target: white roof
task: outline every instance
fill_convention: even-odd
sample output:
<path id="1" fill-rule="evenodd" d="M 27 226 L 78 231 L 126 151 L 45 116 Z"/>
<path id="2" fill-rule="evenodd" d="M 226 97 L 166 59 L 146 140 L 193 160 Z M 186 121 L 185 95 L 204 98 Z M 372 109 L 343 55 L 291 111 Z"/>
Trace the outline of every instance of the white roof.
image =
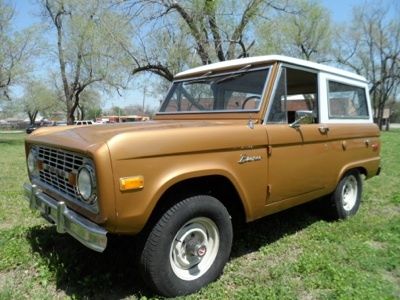
<path id="1" fill-rule="evenodd" d="M 250 57 L 226 61 L 201 66 L 194 68 L 179 73 L 174 77 L 183 77 L 195 75 L 199 75 L 199 73 L 206 73 L 210 71 L 228 68 L 237 68 L 241 66 L 245 66 L 249 64 L 254 64 L 271 63 L 277 61 L 281 62 L 300 66 L 342 76 L 356 80 L 366 82 L 365 78 L 357 74 L 343 70 L 333 67 L 317 63 L 295 58 L 279 55 L 269 55 L 265 56 L 260 56 Z"/>

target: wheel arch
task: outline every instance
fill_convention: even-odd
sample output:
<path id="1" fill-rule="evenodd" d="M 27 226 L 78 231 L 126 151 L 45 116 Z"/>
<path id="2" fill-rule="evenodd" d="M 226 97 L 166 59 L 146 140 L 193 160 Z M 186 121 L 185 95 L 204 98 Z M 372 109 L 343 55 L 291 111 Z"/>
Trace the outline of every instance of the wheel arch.
<path id="1" fill-rule="evenodd" d="M 221 202 L 226 208 L 231 216 L 233 223 L 242 223 L 246 221 L 248 213 L 248 208 L 239 193 L 233 182 L 226 176 L 218 174 L 219 175 L 204 175 L 187 178 L 181 178 L 180 180 L 176 180 L 166 188 L 158 198 L 149 218 L 147 225 L 150 225 L 157 221 L 163 213 L 178 202 L 188 197 L 202 194 L 212 196 Z"/>
<path id="2" fill-rule="evenodd" d="M 364 177 L 368 177 L 368 171 L 365 167 L 360 164 L 359 164 L 355 163 L 357 164 L 352 164 L 344 166 L 339 173 L 336 179 L 336 186 L 346 173 L 347 173 L 354 170 L 357 170 L 360 174 L 366 176 Z"/>

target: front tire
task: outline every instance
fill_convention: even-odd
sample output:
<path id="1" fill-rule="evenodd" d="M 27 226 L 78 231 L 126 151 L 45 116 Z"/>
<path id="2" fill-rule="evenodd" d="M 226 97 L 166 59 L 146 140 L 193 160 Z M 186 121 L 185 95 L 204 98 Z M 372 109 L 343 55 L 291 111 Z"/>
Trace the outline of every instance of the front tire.
<path id="1" fill-rule="evenodd" d="M 233 234 L 231 220 L 228 212 L 221 202 L 210 196 L 201 195 L 187 198 L 176 204 L 166 211 L 152 229 L 145 243 L 141 256 L 142 271 L 145 281 L 151 285 L 159 294 L 170 297 L 192 293 L 216 279 L 221 273 L 230 255 Z"/>
<path id="2" fill-rule="evenodd" d="M 336 219 L 345 219 L 351 216 L 356 214 L 359 208 L 361 202 L 362 188 L 362 179 L 359 172 L 357 170 L 353 170 L 346 173 L 339 182 L 334 192 L 331 196 L 331 204 L 333 217 Z"/>

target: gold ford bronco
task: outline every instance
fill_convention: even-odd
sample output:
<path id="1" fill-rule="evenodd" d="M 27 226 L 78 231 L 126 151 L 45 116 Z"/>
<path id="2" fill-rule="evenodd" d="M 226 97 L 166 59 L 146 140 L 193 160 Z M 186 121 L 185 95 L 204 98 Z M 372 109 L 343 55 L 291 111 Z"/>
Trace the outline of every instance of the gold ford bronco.
<path id="1" fill-rule="evenodd" d="M 38 129 L 26 138 L 27 166 L 31 183 L 23 185 L 31 208 L 39 211 L 45 219 L 55 224 L 58 232 L 69 234 L 91 249 L 101 252 L 106 249 L 109 234 L 144 236 L 139 259 L 146 280 L 160 295 L 173 296 L 192 293 L 217 278 L 221 273 L 229 257 L 233 238 L 232 224 L 241 221 L 249 222 L 279 211 L 322 197 L 327 207 L 336 218 L 344 219 L 356 213 L 360 204 L 363 178 L 368 179 L 380 173 L 380 133 L 373 121 L 366 80 L 361 76 L 331 67 L 283 56 L 262 56 L 215 63 L 178 73 L 154 120 L 143 122 L 45 128 Z"/>

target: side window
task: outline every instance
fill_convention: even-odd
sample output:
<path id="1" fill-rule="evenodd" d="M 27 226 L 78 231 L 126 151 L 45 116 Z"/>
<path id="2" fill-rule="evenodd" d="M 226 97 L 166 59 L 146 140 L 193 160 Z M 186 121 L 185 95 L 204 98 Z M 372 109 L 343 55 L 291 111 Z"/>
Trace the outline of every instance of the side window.
<path id="1" fill-rule="evenodd" d="M 328 81 L 328 96 L 329 114 L 329 118 L 334 119 L 350 119 L 369 118 L 367 102 L 366 93 L 364 88 L 336 82 L 332 81 Z"/>
<path id="2" fill-rule="evenodd" d="M 267 122 L 274 123 L 287 123 L 287 111 L 286 106 L 287 102 L 286 77 L 286 68 L 282 68 L 280 76 L 277 84 L 275 90 L 274 96 L 272 99 L 272 103 L 270 104 L 270 108 L 268 117 Z"/>
<path id="3" fill-rule="evenodd" d="M 301 123 L 304 124 L 318 123 L 319 118 L 318 113 L 318 77 L 316 73 L 306 71 L 287 67 L 282 67 L 280 77 L 277 83 L 270 107 L 267 119 L 267 123 L 292 123 L 300 118 L 303 118 Z"/>

